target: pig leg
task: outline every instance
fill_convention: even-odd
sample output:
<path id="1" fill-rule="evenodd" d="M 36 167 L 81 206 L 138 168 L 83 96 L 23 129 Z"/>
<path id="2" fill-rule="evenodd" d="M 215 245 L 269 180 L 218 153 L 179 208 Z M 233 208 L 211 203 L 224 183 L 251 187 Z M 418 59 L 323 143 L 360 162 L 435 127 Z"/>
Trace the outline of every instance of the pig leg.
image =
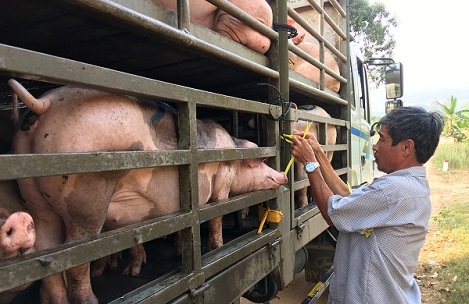
<path id="1" fill-rule="evenodd" d="M 105 219 L 108 205 L 117 181 L 116 173 L 102 173 L 96 174 L 45 177 L 36 179 L 36 183 L 32 183 L 33 188 L 37 185 L 42 191 L 35 196 L 30 193 L 25 200 L 30 204 L 26 207 L 31 211 L 31 206 L 42 219 L 37 224 L 37 242 L 40 249 L 52 248 L 64 242 L 69 242 L 82 239 L 87 236 L 98 234 L 101 230 Z M 68 298 L 71 303 L 98 303 L 97 299 L 91 290 L 89 262 L 66 270 L 67 281 L 66 288 L 61 274 L 45 278 L 41 287 L 41 300 L 45 303 L 69 303 L 63 298 Z M 54 212 L 44 212 L 44 206 L 52 206 Z M 23 187 L 22 193 L 28 192 L 27 183 L 18 184 Z M 58 216 L 52 219 L 48 217 L 51 213 Z M 61 235 L 65 223 L 65 237 Z M 39 204 L 33 203 L 40 199 L 44 201 Z"/>
<path id="2" fill-rule="evenodd" d="M 211 197 L 209 201 L 212 202 L 216 202 L 220 201 L 227 200 L 229 196 L 231 186 L 235 178 L 235 171 L 232 164 L 226 163 L 220 163 L 214 179 Z M 212 250 L 220 247 L 223 245 L 222 224 L 222 216 L 212 219 L 208 221 L 209 227 L 209 249 Z"/>
<path id="3" fill-rule="evenodd" d="M 140 273 L 142 263 L 146 263 L 146 253 L 143 244 L 139 244 L 130 248 L 129 247 L 130 260 L 129 265 L 124 269 L 123 274 L 123 275 L 127 275 L 136 276 Z"/>
<path id="4" fill-rule="evenodd" d="M 128 265 L 123 271 L 122 275 L 126 275 L 137 276 L 140 272 L 142 263 L 146 263 L 146 254 L 143 246 L 144 245 L 140 244 L 135 246 L 128 249 L 129 250 L 130 260 Z M 117 269 L 118 265 L 118 261 L 121 257 L 122 253 L 118 252 L 94 261 L 91 264 L 91 277 L 96 277 L 102 275 L 102 274 L 108 265 L 111 270 Z"/>
<path id="5" fill-rule="evenodd" d="M 300 208 L 305 206 L 308 205 L 308 188 L 310 187 L 306 187 L 295 191 L 295 202 L 296 208 Z M 295 180 L 299 180 L 306 179 L 307 177 L 306 173 L 303 171 L 303 167 L 301 163 L 295 161 Z"/>
<path id="6" fill-rule="evenodd" d="M 75 176 L 69 176 L 65 183 L 73 188 L 64 190 L 62 194 L 64 208 L 62 216 L 65 220 L 66 230 L 66 242 L 79 240 L 91 235 L 96 235 L 100 233 L 104 224 L 106 217 L 108 206 L 118 181 L 118 172 L 111 173 L 91 174 Z M 75 303 L 98 303 L 98 300 L 92 291 L 90 279 L 90 263 L 87 263 L 71 268 L 66 271 L 67 283 L 67 291 L 70 301 Z"/>
<path id="7" fill-rule="evenodd" d="M 62 220 L 50 207 L 38 190 L 34 179 L 19 179 L 18 185 L 26 204 L 26 207 L 35 221 L 36 235 L 36 241 L 34 246 L 37 251 L 55 247 L 63 243 L 64 238 Z M 68 300 L 63 273 L 58 273 L 42 279 L 41 283 L 40 294 L 41 303 L 69 303 Z"/>
<path id="8" fill-rule="evenodd" d="M 222 226 L 222 216 L 209 220 L 208 225 L 209 223 L 209 249 L 212 250 L 220 247 L 223 245 Z"/>
<path id="9" fill-rule="evenodd" d="M 117 269 L 118 265 L 118 261 L 121 257 L 121 252 L 118 252 L 105 257 L 99 259 L 92 262 L 90 266 L 91 268 L 91 277 L 97 277 L 101 275 L 103 275 L 102 274 L 106 268 L 106 266 L 109 266 L 109 269 L 113 270 Z"/>
<path id="10" fill-rule="evenodd" d="M 112 256 L 106 256 L 92 262 L 90 266 L 91 268 L 90 273 L 91 277 L 96 277 L 101 276 L 104 271 L 106 268 L 111 257 Z"/>

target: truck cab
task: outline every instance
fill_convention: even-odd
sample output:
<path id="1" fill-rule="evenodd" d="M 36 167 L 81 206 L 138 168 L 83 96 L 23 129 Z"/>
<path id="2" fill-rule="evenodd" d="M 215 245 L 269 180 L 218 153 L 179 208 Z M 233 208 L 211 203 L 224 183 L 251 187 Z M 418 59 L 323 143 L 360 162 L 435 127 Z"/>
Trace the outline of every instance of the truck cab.
<path id="1" fill-rule="evenodd" d="M 349 184 L 353 187 L 366 183 L 370 183 L 374 177 L 374 168 L 372 146 L 372 142 L 370 137 L 371 125 L 371 115 L 367 66 L 363 58 L 360 54 L 357 46 L 352 41 L 350 44 L 350 76 L 351 80 L 349 101 L 351 122 L 350 139 L 351 150 L 350 157 L 350 170 L 348 180 Z"/>

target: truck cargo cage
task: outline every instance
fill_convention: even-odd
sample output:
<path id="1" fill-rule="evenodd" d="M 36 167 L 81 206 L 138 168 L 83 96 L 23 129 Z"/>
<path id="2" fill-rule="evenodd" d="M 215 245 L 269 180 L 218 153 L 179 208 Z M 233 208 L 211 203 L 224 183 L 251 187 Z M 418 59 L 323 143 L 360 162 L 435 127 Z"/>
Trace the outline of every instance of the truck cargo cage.
<path id="1" fill-rule="evenodd" d="M 272 9 L 274 25 L 287 25 L 289 19 L 296 21 L 295 30 L 306 31 L 309 40 L 319 45 L 319 58 L 311 56 L 292 42 L 288 32 L 268 27 L 226 0 L 208 0 L 214 5 L 239 19 L 271 40 L 271 48 L 263 55 L 189 19 L 189 1 L 178 1 L 177 12 L 171 11 L 151 0 L 134 1 L 124 0 L 5 0 L 0 3 L 0 118 L 1 127 L 0 183 L 8 183 L 17 179 L 177 166 L 179 173 L 181 211 L 145 221 L 49 249 L 0 261 L 0 293 L 36 281 L 12 302 L 39 302 L 39 280 L 58 272 L 123 251 L 123 259 L 116 270 L 106 270 L 103 275 L 92 279 L 92 289 L 101 303 L 233 303 L 244 295 L 248 298 L 257 292 L 264 293 L 266 301 L 288 285 L 305 263 L 304 247 L 328 228 L 313 200 L 305 208 L 296 208 L 294 192 L 309 185 L 307 180 L 294 180 L 294 166 L 288 174 L 289 183 L 276 190 L 256 191 L 198 207 L 198 165 L 203 163 L 266 157 L 267 164 L 278 171 L 284 171 L 291 158 L 290 147 L 279 135 L 293 133 L 293 123 L 300 120 L 317 122 L 319 131 L 318 137 L 326 152 L 334 151 L 332 163 L 345 182 L 349 179 L 350 155 L 351 106 L 349 102 L 350 78 L 346 6 L 346 0 L 312 1 L 268 1 Z M 146 151 L 117 151 L 32 154 L 12 154 L 10 150 L 16 126 L 11 121 L 11 91 L 6 81 L 15 78 L 35 97 L 62 85 L 73 85 L 164 102 L 176 109 L 178 145 L 176 150 Z M 196 119 L 210 118 L 221 124 L 232 136 L 252 140 L 259 148 L 197 149 Z M 139 276 L 121 276 L 123 261 L 128 258 L 127 249 L 143 243 L 148 256 Z M 207 221 L 218 216 L 224 216 L 223 230 L 224 246 L 210 251 L 207 244 Z M 288 68 L 289 55 L 294 54 L 319 69 L 320 79 L 315 81 Z M 267 223 L 259 235 L 258 205 L 283 213 L 282 221 Z M 324 108 L 332 117 L 325 117 L 294 108 L 292 102 L 299 106 L 312 104 Z M 329 51 L 338 63 L 339 73 L 334 71 L 324 63 L 324 53 Z M 336 144 L 326 145 L 327 126 L 334 126 L 337 131 Z M 325 78 L 331 77 L 341 84 L 337 93 L 326 87 Z M 181 254 L 171 236 L 181 232 Z M 20 115 L 27 109 L 20 103 Z"/>

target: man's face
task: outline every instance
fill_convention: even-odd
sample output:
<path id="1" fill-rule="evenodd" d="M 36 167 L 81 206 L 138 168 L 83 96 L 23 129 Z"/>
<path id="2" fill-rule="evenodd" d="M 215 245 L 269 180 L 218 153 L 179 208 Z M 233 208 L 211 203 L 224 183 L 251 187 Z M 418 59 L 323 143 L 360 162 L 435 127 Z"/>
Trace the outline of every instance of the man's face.
<path id="1" fill-rule="evenodd" d="M 400 162 L 402 161 L 402 142 L 397 144 L 396 146 L 392 146 L 392 139 L 388 132 L 386 125 L 382 125 L 378 131 L 379 137 L 378 141 L 373 146 L 375 161 L 379 170 L 386 173 L 390 173 L 396 171 Z"/>

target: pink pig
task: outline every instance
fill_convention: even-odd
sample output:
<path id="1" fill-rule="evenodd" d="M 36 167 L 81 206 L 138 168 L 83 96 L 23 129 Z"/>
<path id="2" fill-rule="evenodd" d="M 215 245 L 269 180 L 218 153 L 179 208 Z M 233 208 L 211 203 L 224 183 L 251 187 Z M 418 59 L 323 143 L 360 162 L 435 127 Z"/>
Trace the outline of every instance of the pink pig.
<path id="1" fill-rule="evenodd" d="M 270 48 L 270 39 L 264 36 L 255 30 L 246 25 L 242 22 L 208 2 L 204 0 L 189 0 L 190 17 L 193 22 L 200 24 L 214 31 L 254 50 L 263 54 Z M 270 5 L 264 0 L 231 0 L 229 1 L 253 17 L 269 27 L 272 27 L 273 19 L 273 14 Z M 152 0 L 156 3 L 161 5 L 170 10 L 175 12 L 177 9 L 177 1 L 173 0 Z"/>
<path id="2" fill-rule="evenodd" d="M 0 259 L 3 259 L 18 256 L 30 251 L 35 242 L 35 229 L 34 222 L 31 216 L 27 213 L 22 204 L 16 185 L 14 181 L 0 181 L 0 193 L 2 194 L 0 198 Z"/>
<path id="3" fill-rule="evenodd" d="M 86 174 L 28 178 L 18 180 L 19 187 L 28 209 L 36 222 L 37 235 L 36 248 L 40 250 L 54 247 L 62 243 L 77 240 L 109 230 L 180 211 L 178 166 L 159 167 L 107 172 L 98 172 Z M 177 149 L 176 125 L 171 111 L 149 102 L 138 102 L 128 97 L 95 90 L 66 86 L 47 92 L 41 99 L 35 99 L 20 83 L 10 79 L 9 85 L 26 106 L 37 115 L 37 120 L 29 126 L 29 130 L 16 132 L 13 145 L 14 153 L 51 153 L 115 151 L 172 150 Z M 261 160 L 249 159 L 198 164 L 199 189 L 199 205 L 228 198 L 229 196 L 264 189 L 275 189 L 288 181 L 285 175 L 269 167 Z M 67 285 L 61 273 L 42 279 L 41 301 L 49 303 L 79 302 L 84 303 L 99 303 L 91 288 L 89 263 L 66 270 Z M 213 121 L 198 121 L 198 148 L 237 148 L 236 144 L 227 131 Z M 211 248 L 220 247 L 223 242 L 220 217 L 209 221 L 210 232 L 209 239 Z"/>
<path id="4" fill-rule="evenodd" d="M 18 256 L 29 253 L 33 251 L 36 238 L 34 222 L 32 218 L 26 211 L 22 204 L 19 192 L 15 181 L 6 180 L 0 182 L 0 259 L 5 259 Z M 26 284 L 0 293 L 0 303 L 8 303 L 17 296 L 19 292 L 27 288 L 31 284 Z"/>

